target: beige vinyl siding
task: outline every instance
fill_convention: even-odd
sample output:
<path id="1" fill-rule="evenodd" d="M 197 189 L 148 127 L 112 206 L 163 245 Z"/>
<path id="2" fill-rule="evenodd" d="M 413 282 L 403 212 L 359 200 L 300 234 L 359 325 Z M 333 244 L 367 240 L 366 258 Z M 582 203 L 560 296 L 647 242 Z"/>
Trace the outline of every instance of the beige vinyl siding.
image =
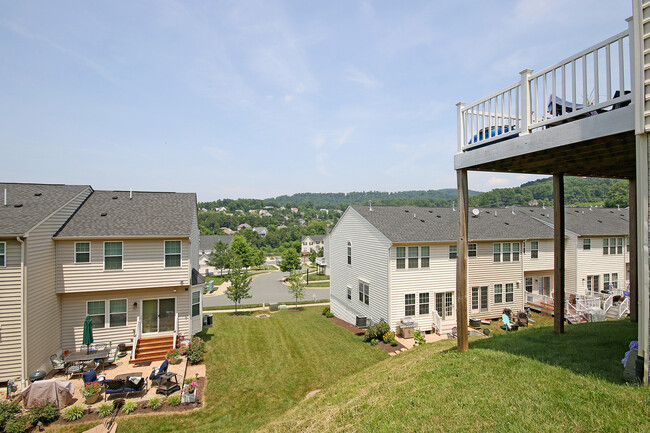
<path id="1" fill-rule="evenodd" d="M 370 318 L 373 322 L 377 322 L 382 318 L 389 321 L 388 268 L 390 241 L 362 217 L 353 208 L 348 208 L 330 235 L 331 262 L 331 307 L 334 315 L 350 323 L 355 323 L 355 315 L 364 315 Z M 359 279 L 369 283 L 370 290 L 369 306 L 359 300 L 358 293 Z M 347 244 L 349 240 L 352 245 L 352 264 L 348 266 L 347 257 Z M 348 285 L 352 291 L 352 299 L 348 301 L 347 292 Z"/>
<path id="2" fill-rule="evenodd" d="M 0 267 L 0 382 L 13 379 L 21 375 L 21 288 L 21 249 L 19 241 L 8 239 L 10 240 L 0 240 L 0 242 L 6 242 L 6 267 Z"/>
<path id="3" fill-rule="evenodd" d="M 110 239 L 110 241 L 123 241 L 122 255 L 123 253 L 122 270 L 104 270 L 104 240 L 91 240 L 91 263 L 74 263 L 74 241 L 57 241 L 57 265 L 56 269 L 57 287 L 57 293 L 72 293 L 114 289 L 118 290 L 144 288 L 176 286 L 184 285 L 189 287 L 190 263 L 190 244 L 189 239 L 182 239 L 181 256 L 181 267 L 165 268 L 164 255 L 164 240 L 175 240 L 171 238 L 159 239 Z"/>
<path id="4" fill-rule="evenodd" d="M 467 292 L 469 317 L 486 318 L 500 318 L 504 308 L 509 308 L 515 312 L 523 310 L 524 300 L 523 294 L 524 290 L 523 265 L 521 255 L 519 262 L 493 262 L 493 241 L 477 242 L 478 256 L 469 260 L 468 269 L 468 288 Z M 481 312 L 480 308 L 472 311 L 472 287 L 488 286 L 488 310 Z M 494 304 L 494 284 L 503 284 L 503 303 Z M 508 283 L 514 283 L 514 297 L 513 302 L 506 302 L 505 289 Z M 518 242 L 511 239 L 509 242 Z"/>
<path id="5" fill-rule="evenodd" d="M 531 239 L 526 241 L 525 254 L 522 254 L 523 260 L 523 264 L 525 271 L 529 271 L 552 270 L 554 267 L 554 241 L 551 239 Z M 531 258 L 531 254 L 532 248 L 531 244 L 534 240 L 538 242 L 538 258 L 536 259 Z"/>
<path id="6" fill-rule="evenodd" d="M 411 317 L 417 322 L 421 330 L 430 331 L 433 326 L 433 313 L 435 309 L 435 293 L 453 292 L 453 315 L 445 318 L 444 323 L 448 324 L 447 328 L 455 327 L 456 299 L 456 259 L 449 259 L 448 249 L 450 244 L 428 244 L 424 243 L 417 246 L 429 246 L 429 268 L 408 268 L 408 261 L 405 269 L 397 269 L 396 260 L 397 246 L 406 246 L 408 252 L 408 246 L 415 246 L 415 244 L 402 245 L 396 243 L 391 249 L 390 268 L 391 304 L 390 302 L 391 316 L 390 327 L 395 331 L 405 314 L 405 294 L 416 294 L 416 314 Z M 429 314 L 419 315 L 419 293 L 429 293 Z M 470 266 L 475 259 L 470 257 Z M 417 264 L 421 266 L 421 259 Z"/>
<path id="7" fill-rule="evenodd" d="M 603 241 L 607 237 L 589 237 L 591 240 L 591 250 L 584 250 L 582 247 L 582 241 L 579 237 L 577 252 L 577 293 L 582 294 L 586 294 L 586 277 L 589 275 L 599 275 L 599 292 L 603 287 L 603 274 L 618 273 L 618 289 L 627 289 L 627 283 L 626 262 L 629 261 L 625 249 L 625 242 L 624 245 L 624 254 L 604 255 L 602 251 Z M 610 236 L 613 237 L 622 237 L 620 236 Z"/>
<path id="8" fill-rule="evenodd" d="M 576 294 L 578 285 L 577 276 L 577 260 L 578 248 L 582 249 L 579 239 L 575 234 L 569 232 L 569 234 L 565 240 L 565 294 Z M 570 299 L 567 295 L 565 299 Z"/>
<path id="9" fill-rule="evenodd" d="M 179 315 L 179 325 L 180 331 L 186 339 L 190 337 L 190 301 L 189 292 L 181 288 L 168 288 L 158 288 L 122 291 L 95 291 L 91 293 L 68 293 L 61 295 L 62 301 L 61 315 L 62 319 L 61 336 L 61 345 L 64 350 L 78 349 L 82 345 L 83 325 L 86 314 L 86 302 L 91 301 L 127 299 L 127 325 L 122 327 L 93 328 L 93 336 L 95 342 L 119 344 L 120 343 L 131 344 L 137 319 L 140 314 L 143 299 L 170 298 L 176 298 L 176 311 Z M 137 302 L 137 308 L 133 307 L 133 302 Z M 171 335 L 173 331 L 165 334 Z"/>
<path id="10" fill-rule="evenodd" d="M 60 314 L 60 298 L 56 295 L 55 280 L 55 244 L 52 237 L 82 203 L 91 191 L 85 190 L 80 194 L 35 228 L 31 230 L 25 243 L 26 251 L 26 272 L 27 294 L 26 317 L 26 333 L 25 338 L 27 349 L 27 374 L 38 369 L 50 370 L 49 356 L 59 351 L 61 346 L 60 341 L 61 329 Z"/>

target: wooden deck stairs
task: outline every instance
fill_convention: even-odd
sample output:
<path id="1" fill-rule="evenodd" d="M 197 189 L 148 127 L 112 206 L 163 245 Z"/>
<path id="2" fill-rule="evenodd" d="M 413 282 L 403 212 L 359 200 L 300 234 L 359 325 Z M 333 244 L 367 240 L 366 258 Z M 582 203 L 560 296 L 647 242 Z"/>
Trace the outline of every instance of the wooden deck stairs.
<path id="1" fill-rule="evenodd" d="M 165 336 L 161 337 L 153 337 L 140 339 L 137 345 L 135 359 L 128 361 L 131 363 L 138 363 L 156 361 L 161 361 L 165 359 L 167 352 L 173 348 L 173 336 Z"/>

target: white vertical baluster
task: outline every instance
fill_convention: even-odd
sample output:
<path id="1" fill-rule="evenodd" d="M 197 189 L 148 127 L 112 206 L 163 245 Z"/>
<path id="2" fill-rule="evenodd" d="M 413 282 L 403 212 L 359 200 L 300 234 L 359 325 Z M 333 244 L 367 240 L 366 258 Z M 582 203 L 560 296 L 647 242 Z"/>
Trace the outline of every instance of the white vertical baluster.
<path id="1" fill-rule="evenodd" d="M 604 48 L 606 48 L 605 52 L 606 58 L 606 79 L 607 91 L 606 100 L 610 99 L 613 94 L 612 92 L 611 85 L 611 77 L 612 73 L 611 64 L 611 53 L 610 44 L 609 44 Z"/>
<path id="2" fill-rule="evenodd" d="M 585 105 L 589 105 L 588 97 L 587 82 L 587 56 L 586 54 L 582 56 L 582 70 L 583 92 L 583 102 Z"/>
<path id="3" fill-rule="evenodd" d="M 618 40 L 619 62 L 619 74 L 620 92 L 620 96 L 624 96 L 625 86 L 624 60 L 623 40 L 622 38 Z"/>
<path id="4" fill-rule="evenodd" d="M 594 104 L 598 104 L 600 100 L 599 89 L 599 67 L 598 54 L 598 50 L 595 50 L 594 53 Z"/>
<path id="5" fill-rule="evenodd" d="M 576 78 L 576 63 L 574 58 L 571 63 L 571 76 L 572 80 L 571 84 L 572 94 L 572 100 L 574 104 L 574 107 L 577 103 Z M 583 103 L 583 107 L 587 105 Z"/>

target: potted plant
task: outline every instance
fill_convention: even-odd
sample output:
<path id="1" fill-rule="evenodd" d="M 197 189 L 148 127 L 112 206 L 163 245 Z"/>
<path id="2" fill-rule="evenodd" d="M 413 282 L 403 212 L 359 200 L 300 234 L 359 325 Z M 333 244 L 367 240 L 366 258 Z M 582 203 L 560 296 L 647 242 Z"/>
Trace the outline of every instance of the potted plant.
<path id="1" fill-rule="evenodd" d="M 172 349 L 167 352 L 166 357 L 170 364 L 179 364 L 181 361 L 182 351 L 179 349 Z"/>
<path id="2" fill-rule="evenodd" d="M 84 387 L 81 392 L 85 398 L 86 404 L 90 405 L 96 403 L 100 398 L 100 393 L 102 389 L 102 385 L 98 382 L 88 382 Z"/>
<path id="3" fill-rule="evenodd" d="M 185 384 L 183 388 L 183 392 L 181 398 L 182 402 L 187 403 L 192 403 L 196 401 L 196 391 L 198 387 L 198 383 L 195 381 L 191 381 Z"/>

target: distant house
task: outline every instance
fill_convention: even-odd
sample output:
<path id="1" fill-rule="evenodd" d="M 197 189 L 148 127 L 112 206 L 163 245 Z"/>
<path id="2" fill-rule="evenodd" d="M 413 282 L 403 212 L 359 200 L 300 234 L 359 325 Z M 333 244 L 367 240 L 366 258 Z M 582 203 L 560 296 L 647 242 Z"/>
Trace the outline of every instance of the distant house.
<path id="1" fill-rule="evenodd" d="M 199 272 L 204 275 L 216 272 L 215 268 L 208 265 L 208 262 L 217 242 L 221 241 L 229 246 L 234 236 L 232 234 L 228 235 L 200 235 Z"/>
<path id="2" fill-rule="evenodd" d="M 533 199 L 528 202 L 529 207 L 530 206 L 538 206 L 539 204 L 539 202 L 535 199 Z"/>
<path id="3" fill-rule="evenodd" d="M 324 241 L 325 235 L 308 235 L 306 236 L 302 236 L 302 240 L 301 251 L 303 255 L 309 254 L 312 250 L 316 250 L 324 248 Z"/>
<path id="4" fill-rule="evenodd" d="M 276 228 L 279 230 L 281 229 L 285 229 L 288 227 L 285 225 L 280 225 Z"/>
<path id="5" fill-rule="evenodd" d="M 327 214 L 329 214 L 329 210 L 327 209 L 321 209 L 318 211 L 323 212 Z"/>
<path id="6" fill-rule="evenodd" d="M 273 215 L 265 209 L 263 209 L 259 211 L 259 215 L 262 217 L 269 217 Z"/>
<path id="7" fill-rule="evenodd" d="M 227 227 L 221 227 L 220 230 L 224 232 L 227 235 L 231 235 L 236 233 L 237 232 Z"/>
<path id="8" fill-rule="evenodd" d="M 259 236 L 264 237 L 267 235 L 268 231 L 266 227 L 254 227 L 252 230 L 258 234 Z"/>
<path id="9" fill-rule="evenodd" d="M 219 207 L 214 209 L 216 210 L 214 211 L 219 212 L 226 212 L 227 208 L 225 207 Z"/>
<path id="10" fill-rule="evenodd" d="M 295 214 L 296 213 L 298 213 L 298 208 L 292 208 L 294 207 L 290 208 L 290 211 Z"/>
<path id="11" fill-rule="evenodd" d="M 251 214 L 254 214 L 258 212 L 258 211 L 254 209 L 250 209 L 248 212 Z"/>
<path id="12" fill-rule="evenodd" d="M 246 223 L 241 223 L 237 228 L 238 232 L 239 231 L 247 229 L 252 229 L 252 226 Z"/>

